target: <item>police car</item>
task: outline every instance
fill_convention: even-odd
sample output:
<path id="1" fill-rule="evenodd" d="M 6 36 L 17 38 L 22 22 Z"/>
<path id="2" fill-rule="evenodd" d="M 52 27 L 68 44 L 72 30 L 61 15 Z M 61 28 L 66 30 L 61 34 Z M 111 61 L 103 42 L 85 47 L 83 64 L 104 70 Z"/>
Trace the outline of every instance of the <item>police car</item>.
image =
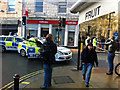
<path id="1" fill-rule="evenodd" d="M 5 52 L 7 50 L 17 50 L 19 42 L 23 42 L 25 40 L 21 38 L 23 37 L 19 37 L 7 36 L 0 36 L 0 46 L 2 46 L 2 52 Z"/>
<path id="2" fill-rule="evenodd" d="M 34 42 L 32 41 L 33 42 L 30 41 L 24 41 L 20 43 L 19 42 L 18 49 L 18 54 L 19 52 L 21 56 L 28 56 L 28 60 L 32 58 L 39 58 L 40 53 L 39 50 L 40 52 L 40 47 L 37 46 L 34 40 Z M 72 51 L 71 53 L 70 49 L 63 47 L 57 47 L 57 52 L 55 56 L 57 62 L 58 61 L 67 61 L 72 59 Z M 38 40 L 41 44 L 42 45 L 44 40 Z"/>

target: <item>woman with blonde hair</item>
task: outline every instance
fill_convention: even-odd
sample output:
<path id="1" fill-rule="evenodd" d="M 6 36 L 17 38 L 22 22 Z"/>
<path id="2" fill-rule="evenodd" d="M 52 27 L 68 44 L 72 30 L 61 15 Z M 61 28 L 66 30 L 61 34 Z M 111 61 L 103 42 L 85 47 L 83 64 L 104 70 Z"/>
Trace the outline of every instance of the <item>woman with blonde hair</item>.
<path id="1" fill-rule="evenodd" d="M 44 74 L 44 85 L 41 87 L 39 88 L 44 89 L 48 87 L 51 87 L 52 71 L 53 65 L 55 61 L 55 55 L 57 52 L 57 47 L 55 43 L 53 41 L 53 35 L 51 34 L 47 34 L 46 39 L 46 40 L 43 44 L 41 48 L 43 49 L 43 52 L 39 53 L 42 54 L 43 58 L 43 62 Z"/>

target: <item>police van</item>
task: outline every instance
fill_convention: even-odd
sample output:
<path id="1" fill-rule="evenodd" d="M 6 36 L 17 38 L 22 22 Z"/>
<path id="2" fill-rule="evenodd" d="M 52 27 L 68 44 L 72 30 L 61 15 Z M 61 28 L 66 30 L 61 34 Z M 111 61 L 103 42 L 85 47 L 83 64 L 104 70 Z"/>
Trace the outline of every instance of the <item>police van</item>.
<path id="1" fill-rule="evenodd" d="M 18 54 L 19 52 L 21 56 L 27 56 L 28 58 L 28 60 L 32 58 L 39 58 L 40 52 L 39 53 L 40 49 L 40 46 L 38 47 L 33 37 L 32 39 L 31 39 L 28 41 L 24 41 L 19 43 L 18 48 Z M 63 47 L 57 47 L 57 52 L 55 56 L 55 60 L 58 61 L 68 61 L 72 59 L 72 51 L 71 53 L 70 49 Z M 45 40 L 39 40 L 38 38 L 38 40 L 41 44 L 42 45 L 44 41 Z"/>
<path id="2" fill-rule="evenodd" d="M 25 40 L 21 37 L 17 37 L 11 36 L 6 36 L 2 35 L 1 37 L 0 35 L 0 45 L 2 48 L 2 52 L 5 52 L 7 50 L 16 50 L 17 52 L 19 42 L 23 42 Z"/>

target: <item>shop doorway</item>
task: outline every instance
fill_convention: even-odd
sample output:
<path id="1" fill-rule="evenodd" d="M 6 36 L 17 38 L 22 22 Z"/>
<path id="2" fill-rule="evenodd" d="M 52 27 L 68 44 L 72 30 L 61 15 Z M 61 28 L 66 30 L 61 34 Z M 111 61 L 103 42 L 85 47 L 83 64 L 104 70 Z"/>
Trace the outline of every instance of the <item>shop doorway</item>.
<path id="1" fill-rule="evenodd" d="M 68 37 L 68 46 L 74 46 L 74 36 L 75 32 L 69 32 Z"/>
<path id="2" fill-rule="evenodd" d="M 41 37 L 46 37 L 47 34 L 49 34 L 49 28 L 42 28 L 41 31 Z"/>
<path id="3" fill-rule="evenodd" d="M 37 37 L 37 30 L 27 30 L 26 34 L 27 33 L 26 35 L 29 34 L 31 38 L 32 37 Z"/>

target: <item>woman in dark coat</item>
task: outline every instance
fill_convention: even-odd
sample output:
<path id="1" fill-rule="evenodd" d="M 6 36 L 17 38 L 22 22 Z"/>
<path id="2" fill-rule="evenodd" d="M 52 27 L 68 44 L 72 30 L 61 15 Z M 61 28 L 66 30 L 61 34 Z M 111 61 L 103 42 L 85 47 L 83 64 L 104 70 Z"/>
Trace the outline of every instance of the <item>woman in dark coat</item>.
<path id="1" fill-rule="evenodd" d="M 57 52 L 57 47 L 55 43 L 53 41 L 53 35 L 52 34 L 48 34 L 46 37 L 46 42 L 44 42 L 44 43 L 41 48 L 42 48 L 42 50 L 40 54 L 42 54 L 42 58 L 44 65 L 43 63 L 44 73 L 44 84 L 41 88 L 43 89 L 49 87 L 51 87 L 52 71 L 52 68 L 55 61 L 55 55 Z"/>
<path id="2" fill-rule="evenodd" d="M 85 85 L 87 86 L 85 87 L 89 87 L 89 83 L 92 69 L 94 65 L 94 63 L 95 61 L 97 68 L 98 66 L 97 53 L 96 52 L 93 48 L 93 44 L 91 43 L 89 43 L 83 50 L 81 54 L 81 58 L 83 66 L 82 71 L 83 79 L 85 80 L 86 79 Z M 87 72 L 87 79 L 86 76 L 86 70 Z"/>

